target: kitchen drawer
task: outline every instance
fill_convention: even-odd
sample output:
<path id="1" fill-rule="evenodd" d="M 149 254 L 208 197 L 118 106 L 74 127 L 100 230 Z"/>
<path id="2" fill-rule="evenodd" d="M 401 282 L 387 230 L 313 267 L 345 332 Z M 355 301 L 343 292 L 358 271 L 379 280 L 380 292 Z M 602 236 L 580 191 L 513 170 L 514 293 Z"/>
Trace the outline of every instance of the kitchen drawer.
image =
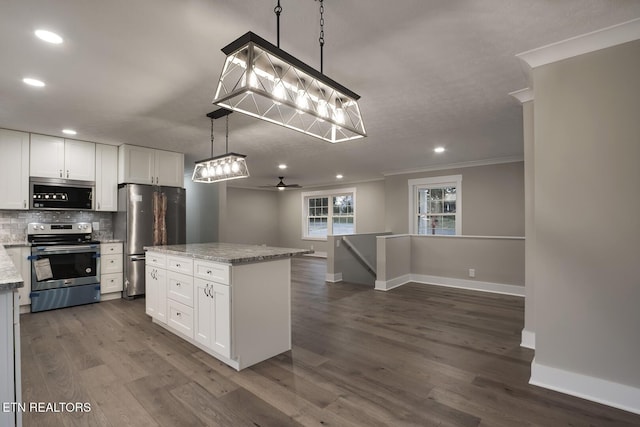
<path id="1" fill-rule="evenodd" d="M 195 260 L 194 263 L 194 276 L 200 278 L 227 285 L 230 283 L 230 266 L 225 264 L 216 263 L 211 261 Z"/>
<path id="2" fill-rule="evenodd" d="M 185 305 L 171 299 L 168 299 L 168 325 L 178 331 L 192 339 L 193 339 L 193 325 L 194 327 L 193 309 Z"/>
<path id="3" fill-rule="evenodd" d="M 188 275 L 193 275 L 193 258 L 178 257 L 170 256 L 166 256 L 166 266 L 167 270 L 168 270 Z"/>
<path id="4" fill-rule="evenodd" d="M 123 244 L 118 242 L 119 243 L 102 243 L 101 246 L 100 251 L 101 249 L 101 255 L 116 254 L 122 254 L 123 252 Z"/>
<path id="5" fill-rule="evenodd" d="M 121 292 L 123 289 L 123 277 L 122 273 L 113 273 L 109 274 L 102 274 L 100 280 L 101 294 L 105 294 L 113 292 Z"/>
<path id="6" fill-rule="evenodd" d="M 101 274 L 119 273 L 123 271 L 123 258 L 122 254 L 105 255 L 101 254 L 100 260 L 100 270 Z"/>
<path id="7" fill-rule="evenodd" d="M 146 261 L 146 265 L 149 265 L 161 268 L 165 268 L 166 266 L 166 255 L 155 252 L 147 252 L 145 257 Z"/>
<path id="8" fill-rule="evenodd" d="M 171 271 L 167 271 L 167 285 L 168 297 L 174 300 L 182 303 L 190 307 L 193 307 L 194 290 L 193 281 L 193 277 Z"/>

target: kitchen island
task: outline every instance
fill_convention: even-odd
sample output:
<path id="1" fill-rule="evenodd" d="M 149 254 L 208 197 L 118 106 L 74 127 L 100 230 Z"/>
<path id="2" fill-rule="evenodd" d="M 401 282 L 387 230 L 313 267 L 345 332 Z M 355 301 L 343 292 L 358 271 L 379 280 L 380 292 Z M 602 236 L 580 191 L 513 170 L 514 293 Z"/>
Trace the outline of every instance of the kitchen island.
<path id="1" fill-rule="evenodd" d="M 146 287 L 146 313 L 151 316 L 154 322 L 191 343 L 235 369 L 240 370 L 291 349 L 291 257 L 311 253 L 311 250 L 225 243 L 200 243 L 194 244 L 146 247 L 145 279 Z"/>

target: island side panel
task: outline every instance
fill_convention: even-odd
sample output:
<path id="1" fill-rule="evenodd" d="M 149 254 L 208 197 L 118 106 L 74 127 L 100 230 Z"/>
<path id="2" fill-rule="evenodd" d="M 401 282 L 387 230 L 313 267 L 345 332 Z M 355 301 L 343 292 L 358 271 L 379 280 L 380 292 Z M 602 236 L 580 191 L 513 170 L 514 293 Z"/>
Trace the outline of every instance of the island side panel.
<path id="1" fill-rule="evenodd" d="M 291 264 L 290 257 L 271 261 L 247 264 L 232 265 L 232 334 L 234 352 L 241 369 L 245 368 L 291 349 Z"/>

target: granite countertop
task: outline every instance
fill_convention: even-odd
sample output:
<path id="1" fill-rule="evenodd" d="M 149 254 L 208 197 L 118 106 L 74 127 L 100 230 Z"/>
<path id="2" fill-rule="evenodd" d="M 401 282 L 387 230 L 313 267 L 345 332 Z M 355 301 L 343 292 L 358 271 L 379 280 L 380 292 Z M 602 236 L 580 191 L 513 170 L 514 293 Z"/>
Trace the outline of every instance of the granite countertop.
<path id="1" fill-rule="evenodd" d="M 217 262 L 231 264 L 236 264 L 266 261 L 282 258 L 297 256 L 313 253 L 313 250 L 273 247 L 266 246 L 226 243 L 199 243 L 195 244 L 160 246 L 154 246 L 144 247 L 145 250 L 172 255 L 185 256 Z"/>
<path id="2" fill-rule="evenodd" d="M 7 240 L 3 241 L 0 241 L 0 245 L 4 246 L 5 248 L 10 247 L 30 247 L 31 245 L 32 244 L 25 240 Z"/>
<path id="3" fill-rule="evenodd" d="M 13 290 L 24 286 L 23 280 L 20 274 L 16 269 L 11 259 L 2 245 L 0 245 L 0 291 Z"/>

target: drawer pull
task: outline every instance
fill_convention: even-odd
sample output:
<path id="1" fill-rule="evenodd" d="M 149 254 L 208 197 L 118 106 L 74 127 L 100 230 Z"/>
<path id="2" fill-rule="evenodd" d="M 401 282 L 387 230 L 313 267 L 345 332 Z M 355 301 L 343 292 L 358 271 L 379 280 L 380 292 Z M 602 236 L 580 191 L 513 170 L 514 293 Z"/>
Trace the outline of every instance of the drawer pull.
<path id="1" fill-rule="evenodd" d="M 180 287 L 181 285 L 181 283 L 180 282 L 176 282 L 176 286 Z"/>
<path id="2" fill-rule="evenodd" d="M 176 314 L 179 318 L 182 314 L 181 312 L 177 312 Z"/>
<path id="3" fill-rule="evenodd" d="M 212 274 L 212 270 L 208 270 L 207 269 L 206 274 L 211 275 Z"/>

